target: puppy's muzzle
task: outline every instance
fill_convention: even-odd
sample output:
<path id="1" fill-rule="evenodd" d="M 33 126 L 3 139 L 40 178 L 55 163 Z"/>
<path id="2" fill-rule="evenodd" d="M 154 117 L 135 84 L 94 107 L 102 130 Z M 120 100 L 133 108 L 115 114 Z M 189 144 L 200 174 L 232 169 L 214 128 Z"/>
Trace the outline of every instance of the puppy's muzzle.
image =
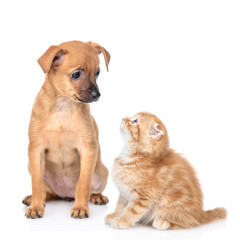
<path id="1" fill-rule="evenodd" d="M 97 87 L 93 86 L 95 87 L 90 88 L 86 90 L 83 90 L 79 92 L 79 97 L 75 95 L 75 96 L 79 101 L 87 103 L 95 102 L 99 100 L 101 94 L 100 93 Z"/>
<path id="2" fill-rule="evenodd" d="M 99 91 L 97 90 L 92 90 L 91 95 L 91 99 L 92 97 L 93 101 L 98 101 L 98 99 L 99 99 L 101 95 Z"/>

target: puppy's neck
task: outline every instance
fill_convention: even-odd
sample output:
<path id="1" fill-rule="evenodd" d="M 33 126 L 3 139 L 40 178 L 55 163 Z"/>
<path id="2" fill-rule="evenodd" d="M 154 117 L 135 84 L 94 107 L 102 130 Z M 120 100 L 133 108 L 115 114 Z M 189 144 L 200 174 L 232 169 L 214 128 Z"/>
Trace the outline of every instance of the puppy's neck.
<path id="1" fill-rule="evenodd" d="M 56 88 L 51 80 L 50 76 L 48 76 L 48 73 L 45 78 L 45 79 L 44 83 L 42 87 L 42 91 L 45 92 L 45 93 L 53 98 L 55 98 L 55 99 L 62 96 L 62 95 Z"/>
<path id="2" fill-rule="evenodd" d="M 64 96 L 59 92 L 58 92 L 53 84 L 48 77 L 47 75 L 44 82 L 44 83 L 36 99 L 33 110 L 36 114 L 37 115 L 43 115 L 43 111 L 47 115 L 53 111 L 54 110 L 58 109 L 62 109 L 64 105 L 73 106 L 69 108 L 71 109 L 75 106 L 80 107 L 87 104 L 80 103 L 76 102 L 74 102 L 69 98 L 65 96 Z M 37 109 L 41 109 L 41 111 L 35 111 L 37 105 L 38 106 L 40 107 Z"/>
<path id="3" fill-rule="evenodd" d="M 58 112 L 65 112 L 67 114 L 71 113 L 72 111 L 76 110 L 76 109 L 78 105 L 78 103 L 73 102 L 70 98 L 63 96 L 58 96 L 55 100 L 55 101 L 51 109 L 51 113 Z"/>

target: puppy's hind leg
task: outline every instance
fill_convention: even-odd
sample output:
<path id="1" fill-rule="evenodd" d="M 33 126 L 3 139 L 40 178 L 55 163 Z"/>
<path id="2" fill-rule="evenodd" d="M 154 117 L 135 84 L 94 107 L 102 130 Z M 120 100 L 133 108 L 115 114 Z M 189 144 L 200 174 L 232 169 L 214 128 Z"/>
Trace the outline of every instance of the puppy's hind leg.
<path id="1" fill-rule="evenodd" d="M 90 199 L 92 203 L 99 205 L 107 204 L 109 201 L 107 197 L 102 195 L 103 190 L 104 190 L 107 183 L 108 174 L 108 170 L 103 164 L 101 160 L 101 153 L 100 148 L 99 146 L 98 152 L 97 160 L 93 175 L 91 187 L 91 192 Z M 96 123 L 93 117 L 92 118 L 94 128 L 96 132 L 98 144 L 99 145 L 98 134 L 98 128 Z"/>
<path id="2" fill-rule="evenodd" d="M 32 195 L 29 195 L 25 197 L 22 201 L 22 203 L 26 205 L 26 206 L 30 206 L 32 199 Z"/>
<path id="3" fill-rule="evenodd" d="M 102 194 L 103 190 L 104 190 L 107 183 L 108 174 L 108 170 L 103 164 L 101 160 L 101 157 L 100 148 L 98 152 L 98 157 L 95 169 L 93 175 L 91 187 L 91 194 L 90 199 L 92 203 L 99 205 L 103 205 L 108 203 L 109 201 L 107 197 L 103 195 Z"/>
<path id="4" fill-rule="evenodd" d="M 93 174 L 93 176 L 91 188 L 91 192 L 90 201 L 95 204 L 99 205 L 103 205 L 108 203 L 109 201 L 107 197 L 103 195 L 102 194 L 103 190 L 104 190 L 107 183 L 108 171 L 106 167 L 101 163 L 103 162 L 98 162 L 95 170 Z"/>

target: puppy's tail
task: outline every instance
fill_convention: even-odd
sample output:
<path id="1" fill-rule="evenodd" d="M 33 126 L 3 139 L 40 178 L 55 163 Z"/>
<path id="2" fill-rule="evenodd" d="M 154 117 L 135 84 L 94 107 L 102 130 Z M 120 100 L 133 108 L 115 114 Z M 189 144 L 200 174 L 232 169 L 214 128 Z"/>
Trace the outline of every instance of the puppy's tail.
<path id="1" fill-rule="evenodd" d="M 203 215 L 200 221 L 201 224 L 206 224 L 216 220 L 222 219 L 226 218 L 227 214 L 227 212 L 225 208 L 214 208 L 216 209 L 208 210 L 203 212 Z"/>

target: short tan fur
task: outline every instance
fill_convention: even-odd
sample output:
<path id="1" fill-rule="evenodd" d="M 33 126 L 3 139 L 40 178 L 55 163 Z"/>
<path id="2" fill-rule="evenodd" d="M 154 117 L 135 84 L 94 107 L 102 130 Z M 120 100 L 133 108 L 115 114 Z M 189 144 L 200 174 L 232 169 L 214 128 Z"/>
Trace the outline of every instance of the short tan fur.
<path id="1" fill-rule="evenodd" d="M 28 150 L 29 158 L 29 169 L 32 179 L 32 195 L 25 197 L 23 203 L 29 206 L 26 211 L 26 217 L 31 218 L 43 217 L 45 202 L 55 199 L 76 199 L 71 214 L 73 218 L 84 218 L 89 216 L 89 209 L 88 205 L 89 199 L 96 204 L 106 204 L 109 200 L 101 194 L 107 184 L 108 170 L 102 163 L 98 138 L 98 130 L 97 125 L 90 112 L 89 103 L 98 100 L 100 94 L 96 81 L 99 74 L 99 61 L 98 54 L 103 53 L 107 68 L 110 60 L 110 55 L 107 50 L 98 44 L 91 42 L 84 43 L 79 41 L 72 41 L 49 47 L 47 51 L 39 58 L 38 62 L 46 75 L 44 84 L 37 96 L 33 106 L 29 129 L 29 146 Z"/>

